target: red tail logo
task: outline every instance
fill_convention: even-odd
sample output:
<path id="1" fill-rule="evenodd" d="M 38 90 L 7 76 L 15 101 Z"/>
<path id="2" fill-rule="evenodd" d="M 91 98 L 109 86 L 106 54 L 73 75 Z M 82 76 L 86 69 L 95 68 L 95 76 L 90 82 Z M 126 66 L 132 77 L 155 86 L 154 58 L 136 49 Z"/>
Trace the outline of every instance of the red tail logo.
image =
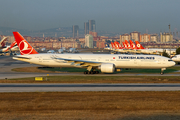
<path id="1" fill-rule="evenodd" d="M 129 39 L 130 44 L 133 49 L 137 49 L 137 48 L 131 39 L 130 41 Z"/>
<path id="2" fill-rule="evenodd" d="M 137 41 L 135 41 L 136 45 L 138 49 L 144 49 L 144 47 Z"/>
<path id="3" fill-rule="evenodd" d="M 14 36 L 20 50 L 21 55 L 28 54 L 38 54 L 34 48 L 25 40 L 21 34 L 17 32 L 13 32 Z"/>
<path id="4" fill-rule="evenodd" d="M 131 47 L 128 41 L 126 40 L 125 39 L 125 44 L 126 44 L 128 49 L 131 49 Z"/>
<path id="5" fill-rule="evenodd" d="M 125 42 L 122 42 L 125 49 L 126 48 L 127 50 L 127 44 L 126 46 Z"/>
<path id="6" fill-rule="evenodd" d="M 112 48 L 115 48 L 115 46 L 113 42 L 111 42 Z"/>
<path id="7" fill-rule="evenodd" d="M 118 45 L 118 42 L 116 40 L 114 43 L 116 49 L 120 49 Z"/>

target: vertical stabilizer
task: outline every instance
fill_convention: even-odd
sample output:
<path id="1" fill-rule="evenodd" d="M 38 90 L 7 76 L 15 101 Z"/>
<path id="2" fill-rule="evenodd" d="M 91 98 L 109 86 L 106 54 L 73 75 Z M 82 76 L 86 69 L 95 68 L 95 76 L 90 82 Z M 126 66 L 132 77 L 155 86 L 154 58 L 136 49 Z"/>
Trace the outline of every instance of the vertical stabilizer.
<path id="1" fill-rule="evenodd" d="M 124 43 L 126 42 L 122 42 L 125 49 L 128 49 L 126 44 Z"/>
<path id="2" fill-rule="evenodd" d="M 115 46 L 113 42 L 111 42 L 112 49 L 113 47 L 115 50 Z"/>
<path id="3" fill-rule="evenodd" d="M 133 41 L 131 40 L 129 40 L 130 44 L 132 49 L 137 49 L 137 48 Z"/>
<path id="4" fill-rule="evenodd" d="M 136 45 L 138 49 L 146 49 L 137 41 L 135 41 Z"/>
<path id="5" fill-rule="evenodd" d="M 132 49 L 128 41 L 126 39 L 125 42 L 126 46 L 127 44 L 127 49 Z"/>
<path id="6" fill-rule="evenodd" d="M 1 48 L 5 47 L 5 42 L 7 39 L 7 37 L 4 37 L 0 42 L 0 47 L 3 47 Z"/>
<path id="7" fill-rule="evenodd" d="M 38 54 L 38 52 L 27 42 L 19 32 L 13 32 L 14 36 L 20 51 L 21 55 L 30 54 Z"/>

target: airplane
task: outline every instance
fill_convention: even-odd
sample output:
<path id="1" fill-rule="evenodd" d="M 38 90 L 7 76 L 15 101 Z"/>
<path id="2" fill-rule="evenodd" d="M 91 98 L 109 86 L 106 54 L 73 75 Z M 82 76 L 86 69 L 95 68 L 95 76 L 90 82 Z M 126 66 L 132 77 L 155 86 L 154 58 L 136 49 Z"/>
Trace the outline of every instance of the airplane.
<path id="1" fill-rule="evenodd" d="M 106 43 L 105 46 L 105 48 L 103 49 L 109 50 L 113 49 L 109 46 L 110 45 Z"/>
<path id="2" fill-rule="evenodd" d="M 137 47 L 132 40 L 129 40 L 131 48 L 134 49 L 139 49 Z"/>
<path id="3" fill-rule="evenodd" d="M 47 51 L 47 53 L 55 53 L 55 51 L 54 50 L 51 50 Z"/>
<path id="4" fill-rule="evenodd" d="M 76 48 L 69 48 L 68 52 L 71 53 L 76 53 L 80 51 L 76 50 Z"/>
<path id="5" fill-rule="evenodd" d="M 125 51 L 124 47 L 123 47 L 119 44 L 120 43 L 116 41 L 114 42 L 115 43 L 111 42 L 112 49 L 110 49 L 116 52 L 125 53 L 128 51 Z"/>
<path id="6" fill-rule="evenodd" d="M 19 47 L 21 55 L 14 55 L 13 59 L 31 63 L 48 67 L 74 67 L 85 68 L 88 70 L 83 72 L 85 73 L 83 74 L 96 74 L 100 73 L 96 70 L 98 69 L 103 73 L 111 73 L 115 72 L 116 69 L 127 68 L 138 68 L 157 69 L 161 69 L 161 74 L 164 74 L 164 69 L 165 71 L 167 67 L 175 66 L 175 62 L 168 58 L 163 56 L 151 55 L 136 55 L 116 54 L 58 54 L 48 53 L 50 54 L 44 53 L 38 53 L 23 37 L 19 32 L 13 32 L 16 41 Z"/>
<path id="7" fill-rule="evenodd" d="M 9 46 L 5 46 L 4 48 L 0 49 L 0 55 L 4 55 L 8 52 L 12 52 L 10 53 L 14 52 L 19 51 L 19 49 L 15 40 L 14 42 L 11 42 L 13 43 Z"/>
<path id="8" fill-rule="evenodd" d="M 138 50 L 139 49 L 141 53 L 141 52 L 146 54 L 162 54 L 164 51 L 166 51 L 166 53 L 168 53 L 170 56 L 172 53 L 174 54 L 176 53 L 176 49 L 172 49 L 170 50 L 171 49 L 149 48 L 149 49 L 148 48 L 144 48 L 138 41 L 135 41 Z M 171 52 L 170 52 L 171 51 Z M 171 53 L 171 54 L 170 53 Z"/>
<path id="9" fill-rule="evenodd" d="M 58 49 L 58 53 L 64 53 L 64 50 L 62 49 Z"/>
<path id="10" fill-rule="evenodd" d="M 180 54 L 178 55 L 174 55 L 176 56 L 172 57 L 172 60 L 176 62 L 180 62 Z"/>
<path id="11" fill-rule="evenodd" d="M 125 49 L 128 49 L 128 47 L 126 43 L 124 42 L 122 42 Z"/>
<path id="12" fill-rule="evenodd" d="M 127 49 L 133 49 L 127 40 L 125 40 L 125 43 L 127 47 Z"/>
<path id="13" fill-rule="evenodd" d="M 0 48 L 4 48 L 5 46 L 5 42 L 7 39 L 7 37 L 4 37 L 0 42 Z"/>
<path id="14" fill-rule="evenodd" d="M 56 52 L 61 53 L 67 52 L 66 48 L 64 47 L 61 48 L 57 50 L 59 51 Z"/>

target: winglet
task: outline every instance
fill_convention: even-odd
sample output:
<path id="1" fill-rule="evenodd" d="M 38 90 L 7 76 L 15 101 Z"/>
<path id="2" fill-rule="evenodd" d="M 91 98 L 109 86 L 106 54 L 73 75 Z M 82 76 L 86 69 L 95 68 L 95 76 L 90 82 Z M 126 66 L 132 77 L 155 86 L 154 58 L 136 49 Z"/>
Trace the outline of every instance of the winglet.
<path id="1" fill-rule="evenodd" d="M 13 32 L 14 36 L 20 51 L 21 55 L 28 54 L 38 54 L 38 52 L 27 42 L 19 32 Z"/>

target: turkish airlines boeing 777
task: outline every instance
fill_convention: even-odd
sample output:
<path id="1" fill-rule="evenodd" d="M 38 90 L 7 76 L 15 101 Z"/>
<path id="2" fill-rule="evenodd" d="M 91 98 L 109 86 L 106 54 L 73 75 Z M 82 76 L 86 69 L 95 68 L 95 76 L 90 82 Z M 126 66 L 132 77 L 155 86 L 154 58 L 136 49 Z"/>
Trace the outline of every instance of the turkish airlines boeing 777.
<path id="1" fill-rule="evenodd" d="M 175 62 L 168 58 L 160 56 L 152 55 L 138 55 L 114 54 L 40 54 L 36 52 L 36 51 L 18 32 L 13 32 L 16 41 L 19 47 L 21 55 L 16 55 L 16 56 L 12 58 L 14 59 L 27 62 L 44 66 L 53 67 L 74 67 L 87 68 L 87 71 L 83 72 L 86 74 L 91 74 L 98 73 L 97 69 L 101 70 L 101 72 L 106 73 L 112 73 L 118 68 L 142 68 L 157 69 L 161 69 L 161 74 L 163 74 L 163 71 L 168 67 L 174 66 Z"/>

